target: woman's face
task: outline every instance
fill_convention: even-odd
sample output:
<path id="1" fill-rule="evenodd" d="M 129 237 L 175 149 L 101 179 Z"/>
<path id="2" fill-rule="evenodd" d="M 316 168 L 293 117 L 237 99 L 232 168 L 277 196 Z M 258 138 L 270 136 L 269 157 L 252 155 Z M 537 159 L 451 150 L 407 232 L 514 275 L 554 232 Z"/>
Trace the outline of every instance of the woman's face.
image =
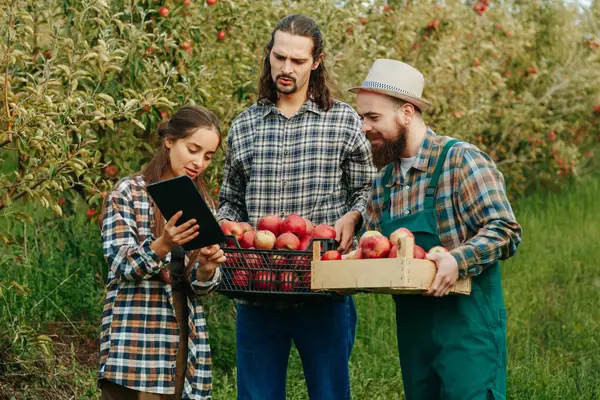
<path id="1" fill-rule="evenodd" d="M 169 150 L 169 154 L 171 169 L 171 177 L 186 175 L 190 176 L 192 179 L 203 173 L 209 165 L 211 160 L 219 145 L 219 136 L 215 129 L 211 128 L 198 128 L 194 133 L 183 139 L 175 139 L 177 140 L 165 139 L 165 145 Z"/>

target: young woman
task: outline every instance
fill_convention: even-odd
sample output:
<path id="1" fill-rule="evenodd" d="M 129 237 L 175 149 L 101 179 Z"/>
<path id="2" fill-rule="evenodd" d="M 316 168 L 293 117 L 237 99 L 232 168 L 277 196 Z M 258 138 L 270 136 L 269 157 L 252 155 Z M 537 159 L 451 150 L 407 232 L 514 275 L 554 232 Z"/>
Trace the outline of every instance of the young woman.
<path id="1" fill-rule="evenodd" d="M 120 181 L 106 199 L 102 228 L 102 236 L 104 255 L 110 266 L 100 342 L 100 359 L 99 382 L 103 400 L 206 399 L 211 395 L 211 357 L 205 318 L 200 298 L 216 287 L 221 275 L 218 265 L 225 261 L 224 253 L 217 245 L 204 248 L 186 254 L 181 246 L 197 236 L 199 227 L 194 220 L 175 227 L 181 211 L 166 222 L 145 189 L 147 184 L 186 174 L 192 178 L 207 202 L 212 203 L 201 177 L 221 143 L 219 120 L 212 112 L 196 106 L 185 106 L 158 128 L 161 143 L 160 148 L 148 165 L 141 171 Z"/>

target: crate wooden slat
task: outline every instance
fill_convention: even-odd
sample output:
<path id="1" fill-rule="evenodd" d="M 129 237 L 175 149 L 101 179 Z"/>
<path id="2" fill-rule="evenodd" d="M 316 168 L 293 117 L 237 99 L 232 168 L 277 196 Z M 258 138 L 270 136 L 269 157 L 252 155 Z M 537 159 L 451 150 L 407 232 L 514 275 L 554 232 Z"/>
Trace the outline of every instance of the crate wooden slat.
<path id="1" fill-rule="evenodd" d="M 345 260 L 335 260 L 321 261 L 319 242 L 313 248 L 313 260 L 311 266 L 311 290 L 355 290 L 367 292 L 396 294 L 407 293 L 423 293 L 429 288 L 436 274 L 436 265 L 429 260 L 413 259 L 414 243 L 414 238 L 402 238 L 398 245 L 399 249 L 397 258 Z M 451 292 L 458 294 L 471 294 L 471 278 L 465 278 L 457 281 Z"/>

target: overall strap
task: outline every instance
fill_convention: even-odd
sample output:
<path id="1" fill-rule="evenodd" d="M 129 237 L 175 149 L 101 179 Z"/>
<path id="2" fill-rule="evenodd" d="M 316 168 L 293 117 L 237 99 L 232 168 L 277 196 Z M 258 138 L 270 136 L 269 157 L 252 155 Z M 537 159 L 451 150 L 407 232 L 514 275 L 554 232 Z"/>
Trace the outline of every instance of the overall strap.
<path id="1" fill-rule="evenodd" d="M 381 221 L 385 221 L 389 220 L 390 208 L 391 204 L 390 197 L 390 187 L 387 186 L 391 177 L 394 167 L 395 163 L 390 163 L 386 168 L 383 180 L 384 189 L 383 206 L 381 217 Z"/>
<path id="2" fill-rule="evenodd" d="M 433 209 L 435 202 L 435 197 L 437 189 L 438 181 L 442 171 L 443 165 L 445 161 L 447 154 L 449 150 L 455 143 L 460 142 L 456 139 L 451 139 L 443 147 L 437 160 L 434 172 L 430 179 L 429 185 L 426 190 L 425 201 L 425 209 Z"/>

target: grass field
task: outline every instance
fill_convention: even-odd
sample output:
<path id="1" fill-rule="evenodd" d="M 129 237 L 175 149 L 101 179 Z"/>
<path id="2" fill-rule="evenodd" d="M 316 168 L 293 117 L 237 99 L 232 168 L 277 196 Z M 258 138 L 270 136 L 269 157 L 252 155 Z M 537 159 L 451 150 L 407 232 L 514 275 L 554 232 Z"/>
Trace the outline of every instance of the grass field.
<path id="1" fill-rule="evenodd" d="M 503 264 L 504 291 L 508 310 L 508 399 L 600 399 L 600 247 L 597 243 L 600 237 L 600 179 L 592 178 L 579 185 L 565 188 L 561 193 L 545 193 L 521 200 L 514 207 L 524 230 L 523 241 L 516 256 Z M 102 282 L 106 272 L 100 256 L 97 228 L 80 217 L 63 222 L 43 222 L 40 229 L 23 232 L 21 239 L 28 238 L 28 255 L 5 253 L 0 258 L 0 399 L 87 399 L 98 398 L 95 387 L 97 333 L 103 296 Z M 394 310 L 390 295 L 357 295 L 356 299 L 359 319 L 356 343 L 351 360 L 352 390 L 354 399 L 402 399 L 402 385 L 395 341 Z M 214 400 L 235 399 L 233 304 L 224 298 L 216 297 L 209 302 L 209 327 L 215 349 Z M 299 358 L 295 352 L 291 355 L 288 373 L 288 399 L 307 399 Z M 50 336 L 52 343 L 43 344 L 40 333 Z M 23 231 L 22 225 L 2 228 Z"/>
<path id="2" fill-rule="evenodd" d="M 600 256 L 600 204 L 600 181 L 596 179 L 574 188 L 569 188 L 560 194 L 548 193 L 524 199 L 515 207 L 518 218 L 524 228 L 523 241 L 516 256 L 502 265 L 505 299 L 508 310 L 508 399 L 600 399 Z M 378 295 L 357 295 L 356 299 L 359 319 L 357 338 L 351 361 L 353 399 L 404 399 L 395 339 L 394 307 L 390 296 Z M 291 356 L 291 367 L 288 373 L 288 399 L 307 399 L 298 355 Z M 219 376 L 217 371 L 215 399 L 232 399 L 235 393 L 232 376 Z"/>

